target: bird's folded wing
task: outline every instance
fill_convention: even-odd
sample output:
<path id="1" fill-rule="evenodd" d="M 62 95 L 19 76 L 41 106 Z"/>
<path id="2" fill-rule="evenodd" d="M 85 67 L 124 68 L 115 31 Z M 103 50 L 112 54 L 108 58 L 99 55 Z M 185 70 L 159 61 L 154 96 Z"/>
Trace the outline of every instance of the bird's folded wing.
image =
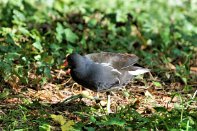
<path id="1" fill-rule="evenodd" d="M 93 53 L 85 55 L 85 57 L 86 57 L 91 60 L 98 63 L 105 63 L 114 67 L 114 68 L 119 70 L 120 69 L 128 67 L 136 63 L 137 63 L 138 59 L 139 59 L 136 55 L 132 54 L 124 54 L 118 53 L 106 52 L 103 52 L 99 53 Z"/>

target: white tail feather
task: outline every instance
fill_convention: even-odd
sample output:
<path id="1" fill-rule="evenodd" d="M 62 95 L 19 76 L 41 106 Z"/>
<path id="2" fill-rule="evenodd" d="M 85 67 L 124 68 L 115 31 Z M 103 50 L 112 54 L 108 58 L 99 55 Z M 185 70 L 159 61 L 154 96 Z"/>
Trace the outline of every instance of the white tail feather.
<path id="1" fill-rule="evenodd" d="M 134 71 L 129 71 L 128 70 L 129 74 L 134 75 L 138 75 L 143 74 L 151 71 L 148 69 L 142 68 L 140 68 Z"/>

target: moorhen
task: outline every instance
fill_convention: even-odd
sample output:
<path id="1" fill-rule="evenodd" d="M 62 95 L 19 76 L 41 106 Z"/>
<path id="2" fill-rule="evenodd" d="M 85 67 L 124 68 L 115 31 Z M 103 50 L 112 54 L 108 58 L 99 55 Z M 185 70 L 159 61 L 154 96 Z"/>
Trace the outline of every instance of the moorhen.
<path id="1" fill-rule="evenodd" d="M 149 72 L 149 69 L 144 68 L 134 65 L 137 63 L 138 59 L 137 55 L 131 54 L 114 53 L 108 52 L 103 52 L 99 53 L 95 53 L 89 54 L 82 56 L 76 53 L 73 53 L 69 55 L 68 54 L 65 64 L 66 65 L 67 63 L 70 68 L 70 73 L 74 81 L 76 81 L 76 82 L 84 87 L 97 92 L 107 92 L 113 90 L 122 88 L 126 86 L 131 80 L 134 76 L 142 74 Z M 109 113 L 110 111 L 110 95 L 108 95 L 107 110 Z"/>

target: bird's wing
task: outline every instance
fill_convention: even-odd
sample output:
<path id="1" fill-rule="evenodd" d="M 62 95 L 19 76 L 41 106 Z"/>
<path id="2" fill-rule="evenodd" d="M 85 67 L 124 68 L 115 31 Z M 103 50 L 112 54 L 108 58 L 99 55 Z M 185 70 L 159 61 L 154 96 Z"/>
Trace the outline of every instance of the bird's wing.
<path id="1" fill-rule="evenodd" d="M 133 64 L 137 63 L 138 59 L 139 59 L 136 55 L 132 54 L 124 54 L 118 53 L 106 52 L 103 52 L 99 53 L 93 53 L 85 55 L 88 59 L 90 59 L 95 62 L 100 63 L 107 63 L 109 65 L 113 66 L 114 68 L 120 70 L 118 69 L 126 68 L 133 65 Z"/>
<path id="2" fill-rule="evenodd" d="M 105 91 L 113 87 L 118 86 L 119 86 L 120 82 L 121 74 L 121 72 L 117 71 L 119 70 L 113 68 L 112 66 L 100 63 L 91 63 L 93 64 L 86 68 L 87 69 L 89 73 L 87 75 L 87 79 L 90 84 L 95 85 L 95 90 L 99 92 Z"/>

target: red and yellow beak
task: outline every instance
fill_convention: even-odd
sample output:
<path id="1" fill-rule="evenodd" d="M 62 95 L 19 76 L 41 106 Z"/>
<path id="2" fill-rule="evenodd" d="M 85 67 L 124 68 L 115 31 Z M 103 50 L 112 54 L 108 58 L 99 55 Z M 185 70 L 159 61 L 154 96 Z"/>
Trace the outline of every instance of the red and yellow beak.
<path id="1" fill-rule="evenodd" d="M 62 69 L 68 67 L 68 63 L 66 59 L 64 62 L 60 67 Z"/>
<path id="2" fill-rule="evenodd" d="M 60 68 L 62 69 L 68 67 L 68 64 L 67 57 L 69 54 L 66 55 L 66 60 L 64 62 L 61 66 Z M 66 72 L 66 74 L 70 75 L 70 70 L 69 68 Z"/>
<path id="3" fill-rule="evenodd" d="M 60 68 L 62 69 L 66 67 L 68 67 L 68 63 L 67 58 L 69 54 L 66 55 L 66 60 L 64 62 L 61 66 Z"/>
<path id="4" fill-rule="evenodd" d="M 66 59 L 63 64 L 64 67 L 67 67 L 68 65 L 68 63 Z"/>

